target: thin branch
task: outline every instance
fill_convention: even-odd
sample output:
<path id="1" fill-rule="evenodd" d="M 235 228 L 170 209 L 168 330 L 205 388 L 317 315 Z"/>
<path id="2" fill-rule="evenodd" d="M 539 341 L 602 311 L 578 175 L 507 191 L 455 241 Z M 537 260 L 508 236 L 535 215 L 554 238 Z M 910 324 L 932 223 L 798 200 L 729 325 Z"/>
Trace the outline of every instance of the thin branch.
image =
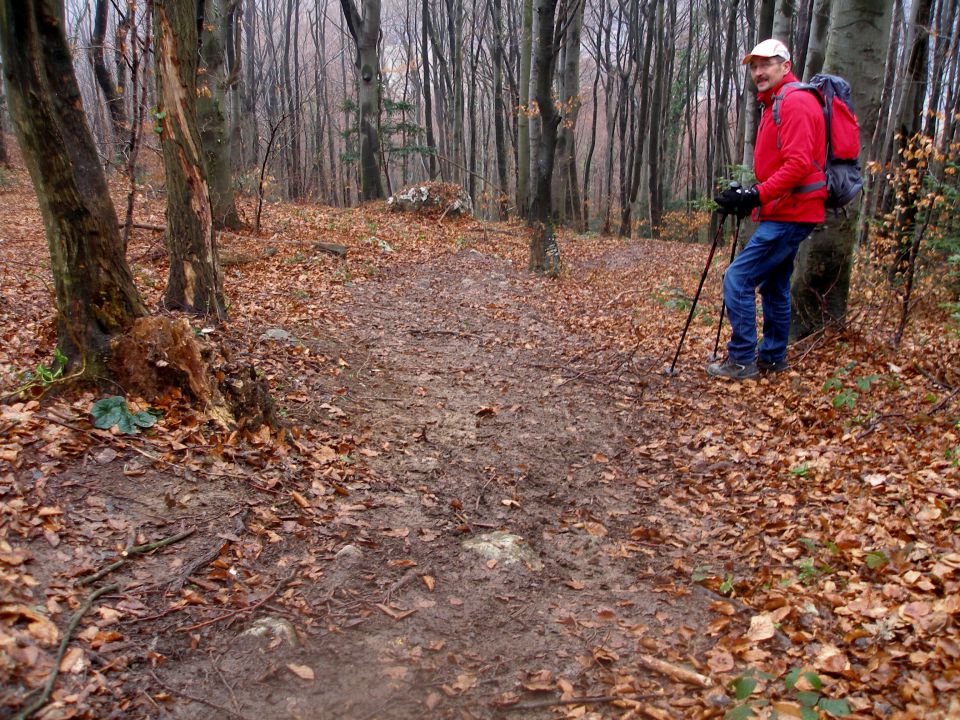
<path id="1" fill-rule="evenodd" d="M 147 553 L 151 551 L 177 542 L 188 537 L 196 532 L 196 528 L 192 528 L 176 535 L 151 543 L 139 546 L 134 546 L 126 549 L 121 553 L 122 557 L 118 560 L 102 569 L 93 575 L 85 577 L 77 581 L 77 586 L 83 586 L 89 584 L 98 580 L 125 564 L 131 555 L 139 555 Z"/>
<path id="2" fill-rule="evenodd" d="M 294 576 L 292 575 L 281 580 L 271 592 L 259 601 L 253 604 L 225 614 L 217 617 L 188 627 L 179 628 L 174 631 L 178 633 L 185 632 L 189 632 L 230 618 L 245 612 L 252 612 L 267 602 L 277 594 L 283 586 L 292 580 Z"/>
<path id="3" fill-rule="evenodd" d="M 43 707 L 48 702 L 60 670 L 60 666 L 70 640 L 77 626 L 82 618 L 98 598 L 106 593 L 115 591 L 120 588 L 116 583 L 97 589 L 91 593 L 73 616 L 67 628 L 64 632 L 52 669 L 45 684 L 43 692 L 40 697 L 16 716 L 16 720 L 24 720 Z"/>

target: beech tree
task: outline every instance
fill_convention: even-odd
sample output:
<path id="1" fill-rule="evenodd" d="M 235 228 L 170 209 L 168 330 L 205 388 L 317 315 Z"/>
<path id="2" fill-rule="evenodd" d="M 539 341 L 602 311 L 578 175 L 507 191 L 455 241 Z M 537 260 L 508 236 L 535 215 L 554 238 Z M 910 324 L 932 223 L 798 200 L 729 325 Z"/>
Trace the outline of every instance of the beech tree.
<path id="1" fill-rule="evenodd" d="M 361 193 L 364 200 L 379 199 L 385 197 L 381 175 L 380 162 L 379 121 L 381 80 L 378 44 L 380 31 L 381 0 L 362 0 L 362 17 L 354 0 L 341 0 L 342 11 L 356 48 L 356 65 L 359 83 L 359 99 L 358 103 Z"/>
<path id="2" fill-rule="evenodd" d="M 232 177 L 231 148 L 226 113 L 227 97 L 239 76 L 239 65 L 237 60 L 230 66 L 226 65 L 227 51 L 239 9 L 239 0 L 203 0 L 204 25 L 200 48 L 203 73 L 200 78 L 200 86 L 196 101 L 200 137 L 209 187 L 211 207 L 214 225 L 219 228 L 237 228 L 241 225 L 237 212 Z"/>
<path id="3" fill-rule="evenodd" d="M 222 319 L 226 316 L 222 288 L 222 281 L 214 236 L 213 218 L 196 117 L 198 45 L 198 17 L 202 18 L 200 0 L 154 0 L 154 23 L 158 93 L 158 119 L 166 180 L 167 202 L 167 239 L 170 256 L 168 282 L 164 298 L 166 307 Z"/>
<path id="4" fill-rule="evenodd" d="M 554 169 L 558 130 L 562 117 L 555 107 L 552 95 L 553 78 L 562 29 L 556 21 L 558 0 L 535 0 L 537 34 L 534 54 L 535 74 L 533 98 L 537 104 L 539 122 L 534 169 L 531 220 L 533 231 L 530 244 L 529 267 L 531 271 L 553 275 L 558 274 L 560 269 L 560 255 L 556 239 L 552 211 L 552 178 Z"/>
<path id="5" fill-rule="evenodd" d="M 51 258 L 56 304 L 57 347 L 78 375 L 91 378 L 103 375 L 109 358 L 111 339 L 129 329 L 145 311 L 124 256 L 117 218 L 100 162 L 84 115 L 65 32 L 62 0 L 1 0 L 0 5 L 0 43 L 11 117 L 40 205 Z"/>
<path id="6" fill-rule="evenodd" d="M 871 0 L 833 0 L 823 72 L 845 77 L 852 86 L 856 111 L 861 124 L 861 162 L 866 158 L 877 116 L 884 69 L 884 45 L 876 41 L 889 33 L 892 13 L 890 3 L 878 3 Z M 843 323 L 846 314 L 856 234 L 856 210 L 845 215 L 829 216 L 823 226 L 802 244 L 798 254 L 792 286 L 794 309 L 791 332 L 792 338 L 801 338 L 831 323 Z"/>
<path id="7" fill-rule="evenodd" d="M 108 69 L 104 54 L 109 5 L 108 0 L 96 0 L 94 12 L 94 25 L 88 53 L 98 87 L 102 93 L 110 116 L 114 147 L 118 158 L 131 151 L 127 113 L 122 85 L 114 80 Z M 123 28 L 126 21 L 121 17 L 118 27 Z"/>

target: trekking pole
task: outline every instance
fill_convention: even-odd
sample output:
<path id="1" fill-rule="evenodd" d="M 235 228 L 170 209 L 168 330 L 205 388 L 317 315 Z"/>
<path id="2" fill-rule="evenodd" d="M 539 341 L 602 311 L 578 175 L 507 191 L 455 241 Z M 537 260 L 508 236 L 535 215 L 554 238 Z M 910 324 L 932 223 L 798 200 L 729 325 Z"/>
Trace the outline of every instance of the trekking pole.
<path id="1" fill-rule="evenodd" d="M 721 331 L 725 313 L 725 299 L 722 300 L 717 332 L 715 340 L 715 344 L 712 355 L 710 359 L 714 361 L 718 359 L 718 351 Z M 740 229 L 741 227 L 742 217 L 737 216 L 728 267 L 732 264 L 736 256 Z"/>
<path id="2" fill-rule="evenodd" d="M 673 375 L 676 363 L 680 354 L 683 343 L 694 314 L 702 289 L 720 239 L 722 235 L 723 225 L 727 217 L 727 213 L 722 213 L 718 225 L 717 230 L 713 238 L 706 263 L 702 272 L 696 292 L 674 356 L 670 367 L 667 371 L 666 375 Z"/>

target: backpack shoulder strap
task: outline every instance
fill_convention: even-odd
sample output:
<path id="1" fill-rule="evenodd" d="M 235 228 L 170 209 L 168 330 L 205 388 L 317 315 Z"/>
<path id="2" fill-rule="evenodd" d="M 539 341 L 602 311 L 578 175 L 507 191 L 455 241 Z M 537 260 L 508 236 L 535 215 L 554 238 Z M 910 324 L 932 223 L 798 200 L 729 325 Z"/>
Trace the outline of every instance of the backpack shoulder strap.
<path id="1" fill-rule="evenodd" d="M 801 89 L 809 91 L 816 96 L 821 105 L 823 104 L 823 99 L 820 91 L 816 86 L 798 81 L 784 84 L 781 88 L 780 92 L 772 97 L 772 113 L 775 124 L 779 127 L 781 123 L 780 107 L 782 102 L 788 94 L 795 90 Z"/>

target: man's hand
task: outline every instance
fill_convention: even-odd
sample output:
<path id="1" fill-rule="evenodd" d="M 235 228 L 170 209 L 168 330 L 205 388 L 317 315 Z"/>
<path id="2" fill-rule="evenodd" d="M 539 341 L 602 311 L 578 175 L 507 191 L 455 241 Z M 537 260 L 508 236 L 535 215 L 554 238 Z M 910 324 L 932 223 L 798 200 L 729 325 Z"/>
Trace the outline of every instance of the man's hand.
<path id="1" fill-rule="evenodd" d="M 757 207 L 761 204 L 758 188 L 754 187 L 747 189 L 740 187 L 735 188 L 731 187 L 714 197 L 714 201 L 719 207 L 721 213 L 727 215 L 735 215 L 740 218 L 745 217 L 750 214 L 753 208 Z"/>

